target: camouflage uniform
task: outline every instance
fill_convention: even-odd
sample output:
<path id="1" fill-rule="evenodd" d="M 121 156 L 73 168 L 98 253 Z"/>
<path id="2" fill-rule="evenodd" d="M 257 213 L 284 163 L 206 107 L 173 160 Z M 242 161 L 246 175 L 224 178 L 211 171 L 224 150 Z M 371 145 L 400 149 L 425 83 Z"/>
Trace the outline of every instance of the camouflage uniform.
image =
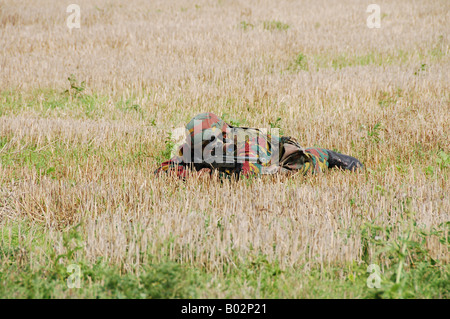
<path id="1" fill-rule="evenodd" d="M 175 174 L 179 177 L 186 178 L 188 171 L 199 171 L 205 168 L 211 169 L 211 174 L 215 169 L 222 176 L 263 175 L 281 173 L 302 173 L 300 174 L 323 172 L 331 168 L 339 168 L 349 170 L 354 170 L 363 166 L 356 158 L 321 148 L 302 148 L 294 138 L 284 136 L 280 137 L 258 129 L 253 128 L 233 127 L 212 113 L 202 113 L 193 118 L 186 126 L 187 134 L 186 141 L 178 150 L 176 156 L 162 164 L 154 173 L 166 172 Z M 232 146 L 231 155 L 242 160 L 226 165 L 208 162 L 202 156 L 210 149 L 212 154 L 214 150 L 219 150 L 223 147 L 227 153 L 227 145 Z"/>

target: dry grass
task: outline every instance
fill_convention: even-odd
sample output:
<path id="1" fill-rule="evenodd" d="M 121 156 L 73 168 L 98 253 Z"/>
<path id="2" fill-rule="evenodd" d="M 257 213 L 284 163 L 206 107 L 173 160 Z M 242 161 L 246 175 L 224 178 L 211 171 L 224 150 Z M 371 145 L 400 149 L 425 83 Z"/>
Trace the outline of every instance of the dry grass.
<path id="1" fill-rule="evenodd" d="M 77 1 L 81 8 L 81 29 L 67 30 L 65 7 L 73 1 L 7 1 L 0 2 L 0 135 L 4 142 L 0 149 L 0 221 L 30 219 L 46 226 L 57 250 L 63 250 L 58 229 L 81 221 L 86 240 L 84 250 L 90 260 L 102 255 L 112 262 L 122 262 L 129 270 L 151 258 L 168 258 L 221 273 L 224 263 L 237 263 L 261 252 L 284 268 L 299 265 L 341 263 L 362 260 L 361 228 L 368 222 L 384 227 L 393 226 L 409 218 L 429 229 L 449 220 L 450 205 L 448 165 L 439 160 L 439 151 L 449 153 L 449 8 L 449 1 L 379 1 L 383 15 L 381 30 L 366 28 L 368 1 L 282 1 L 199 1 L 195 2 L 131 1 L 125 3 Z M 185 182 L 152 176 L 168 133 L 201 111 L 210 111 L 233 118 L 249 126 L 266 127 L 280 116 L 284 133 L 297 137 L 303 146 L 316 145 L 356 156 L 364 162 L 369 170 L 355 174 L 337 172 L 316 176 L 242 181 L 235 183 L 193 178 Z M 67 77 L 73 73 L 81 81 L 86 81 L 86 89 L 80 97 L 63 93 L 68 87 Z M 432 256 L 448 262 L 448 248 L 435 239 L 426 243 Z M 118 102 L 128 100 L 139 110 L 120 108 Z M 49 98 L 64 102 L 53 109 L 46 104 Z M 278 28 L 269 21 L 278 21 L 289 26 Z"/>

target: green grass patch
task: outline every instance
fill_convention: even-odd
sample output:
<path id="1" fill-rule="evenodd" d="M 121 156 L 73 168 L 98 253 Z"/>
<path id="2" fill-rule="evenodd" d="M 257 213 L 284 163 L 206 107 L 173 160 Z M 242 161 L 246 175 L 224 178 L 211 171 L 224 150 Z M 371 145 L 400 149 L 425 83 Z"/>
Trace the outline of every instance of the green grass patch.
<path id="1" fill-rule="evenodd" d="M 287 30 L 290 26 L 287 24 L 280 21 L 273 20 L 271 21 L 264 21 L 263 24 L 263 28 L 264 30 L 273 31 L 283 31 Z"/>
<path id="2" fill-rule="evenodd" d="M 309 66 L 307 57 L 303 53 L 299 53 L 293 61 L 289 64 L 288 69 L 289 71 L 296 72 L 301 71 L 299 70 L 307 71 L 309 70 Z"/>
<path id="3" fill-rule="evenodd" d="M 245 21 L 241 21 L 240 26 L 244 31 L 246 31 L 250 29 L 253 29 L 254 27 L 254 25 Z"/>
<path id="4" fill-rule="evenodd" d="M 405 218 L 395 226 L 383 228 L 368 222 L 361 232 L 364 250 L 361 263 L 335 264 L 321 264 L 312 260 L 305 260 L 305 265 L 281 269 L 277 260 L 269 261 L 263 253 L 254 251 L 243 259 L 237 255 L 235 261 L 223 264 L 222 272 L 216 273 L 205 268 L 181 263 L 164 256 L 147 256 L 137 268 L 124 268 L 124 264 L 110 262 L 101 258 L 93 262 L 87 261 L 83 251 L 85 239 L 82 224 L 61 231 L 65 253 L 55 254 L 43 227 L 25 223 L 3 225 L 0 241 L 0 298 L 192 298 L 217 296 L 227 298 L 448 298 L 450 289 L 449 267 L 441 261 L 433 259 L 426 250 L 426 241 L 436 237 L 445 245 L 449 245 L 449 222 L 427 232 L 414 222 L 411 213 L 405 208 Z M 379 270 L 376 274 L 370 265 L 376 265 Z M 393 236 L 400 229 L 400 236 Z M 174 243 L 168 240 L 167 247 Z M 375 281 L 373 275 L 379 276 Z"/>
<path id="5" fill-rule="evenodd" d="M 0 162 L 3 167 L 8 167 L 20 172 L 21 168 L 26 167 L 30 169 L 34 169 L 41 175 L 46 175 L 54 179 L 67 178 L 74 180 L 78 176 L 77 169 L 67 170 L 68 167 L 75 168 L 84 169 L 89 166 L 89 161 L 94 157 L 101 157 L 104 166 L 111 165 L 125 167 L 129 166 L 140 167 L 145 164 L 145 160 L 150 157 L 153 149 L 148 143 L 142 143 L 138 141 L 133 141 L 136 146 L 131 149 L 125 149 L 120 145 L 121 141 L 118 140 L 111 143 L 111 147 L 106 148 L 101 148 L 95 147 L 92 140 L 87 143 L 72 143 L 68 144 L 58 139 L 49 140 L 44 142 L 35 140 L 26 141 L 22 140 L 14 143 L 10 146 L 10 144 L 13 140 L 13 136 L 2 136 L 0 140 Z"/>

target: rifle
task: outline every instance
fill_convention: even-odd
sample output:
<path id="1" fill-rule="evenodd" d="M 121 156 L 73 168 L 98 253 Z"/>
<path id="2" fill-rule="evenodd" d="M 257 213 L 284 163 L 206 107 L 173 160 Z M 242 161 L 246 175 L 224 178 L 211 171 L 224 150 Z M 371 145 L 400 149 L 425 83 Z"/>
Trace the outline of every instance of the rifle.
<path id="1" fill-rule="evenodd" d="M 193 163 L 196 170 L 200 170 L 204 168 L 216 169 L 224 173 L 227 169 L 232 169 L 234 174 L 238 177 L 242 168 L 243 163 L 246 161 L 263 164 L 262 159 L 258 157 L 242 156 L 229 156 L 226 155 L 221 157 L 215 156 L 211 156 L 203 160 L 199 163 Z"/>

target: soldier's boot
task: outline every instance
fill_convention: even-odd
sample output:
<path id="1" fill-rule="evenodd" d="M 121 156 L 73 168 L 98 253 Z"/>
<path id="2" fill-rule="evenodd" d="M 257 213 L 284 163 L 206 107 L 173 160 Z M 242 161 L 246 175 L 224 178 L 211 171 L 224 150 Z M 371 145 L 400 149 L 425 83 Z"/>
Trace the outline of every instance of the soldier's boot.
<path id="1" fill-rule="evenodd" d="M 340 168 L 342 169 L 354 171 L 358 169 L 363 169 L 364 165 L 357 159 L 351 156 L 346 155 L 329 150 L 326 151 L 329 155 L 328 164 L 329 162 L 329 168 Z"/>

